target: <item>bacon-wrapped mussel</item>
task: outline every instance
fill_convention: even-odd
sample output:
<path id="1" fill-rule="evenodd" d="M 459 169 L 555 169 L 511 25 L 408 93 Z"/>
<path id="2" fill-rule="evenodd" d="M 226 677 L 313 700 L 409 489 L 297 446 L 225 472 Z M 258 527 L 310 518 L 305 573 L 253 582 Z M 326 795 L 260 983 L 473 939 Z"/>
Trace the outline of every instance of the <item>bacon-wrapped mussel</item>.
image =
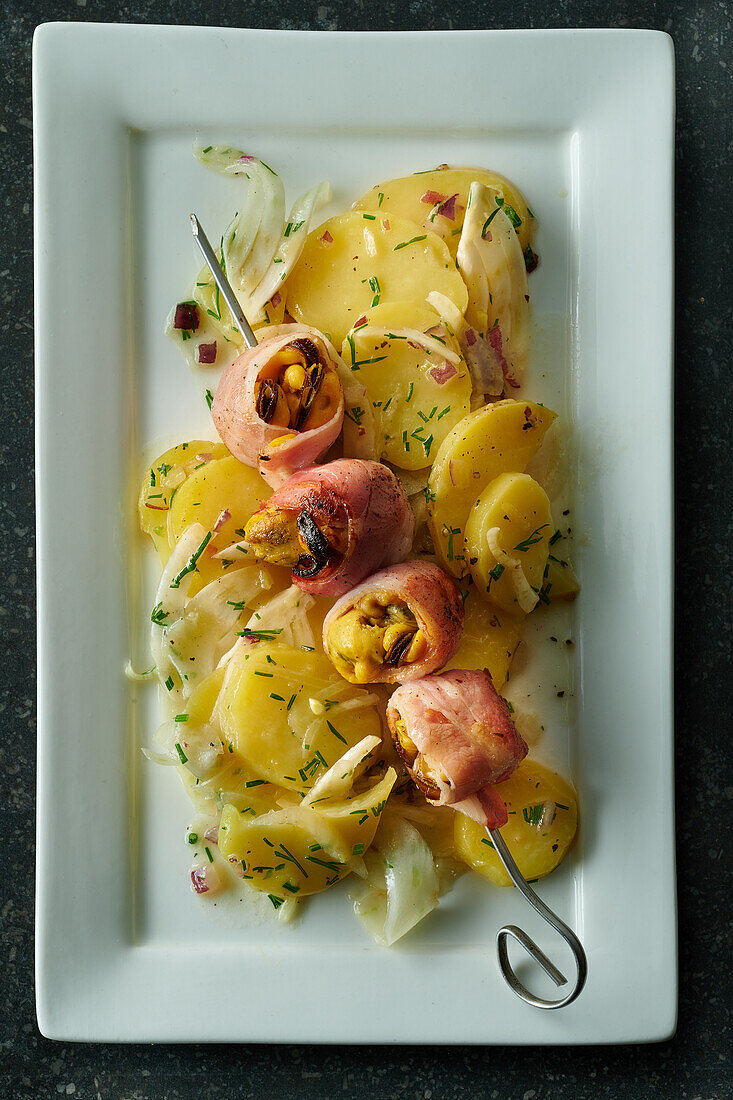
<path id="1" fill-rule="evenodd" d="M 402 561 L 411 548 L 414 530 L 414 515 L 400 480 L 384 464 L 360 459 L 341 459 L 294 473 L 262 506 L 245 526 L 245 537 L 249 547 L 259 559 L 291 569 L 293 583 L 309 593 L 333 597 L 343 595 L 365 578 L 386 565 Z"/>
<path id="2" fill-rule="evenodd" d="M 324 649 L 339 673 L 352 683 L 381 682 L 401 683 L 424 676 L 444 666 L 458 649 L 463 629 L 464 615 L 462 598 L 454 580 L 433 563 L 412 560 L 385 569 L 369 578 L 340 599 L 327 614 L 323 628 Z M 389 537 L 387 528 L 381 537 Z"/>
<path id="3" fill-rule="evenodd" d="M 213 420 L 223 442 L 241 462 L 258 468 L 268 484 L 277 487 L 294 471 L 311 465 L 323 455 L 340 434 L 344 415 L 344 400 L 337 354 L 328 341 L 313 330 L 294 325 L 241 354 L 223 373 L 211 406 Z"/>
<path id="4" fill-rule="evenodd" d="M 495 689 L 487 670 L 452 670 L 442 674 L 423 678 L 401 686 L 392 694 L 387 707 L 387 720 L 397 748 L 413 780 L 428 800 L 438 805 L 449 805 L 489 828 L 501 827 L 507 820 L 506 808 L 496 785 L 507 779 L 527 754 L 528 747 L 514 726 L 508 705 Z"/>

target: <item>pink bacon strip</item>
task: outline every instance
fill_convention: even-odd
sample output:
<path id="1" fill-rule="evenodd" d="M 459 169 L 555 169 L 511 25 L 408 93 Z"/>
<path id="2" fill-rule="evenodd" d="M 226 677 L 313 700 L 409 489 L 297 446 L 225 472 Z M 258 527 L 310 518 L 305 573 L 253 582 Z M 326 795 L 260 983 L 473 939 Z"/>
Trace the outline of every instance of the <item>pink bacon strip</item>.
<path id="1" fill-rule="evenodd" d="M 441 675 L 427 677 L 402 686 L 392 694 L 387 709 L 387 721 L 399 749 L 398 722 L 402 721 L 407 735 L 416 747 L 418 755 L 408 766 L 412 775 L 429 800 L 439 805 L 449 805 L 489 828 L 498 828 L 507 822 L 506 806 L 495 786 L 508 778 L 528 752 L 527 746 L 515 727 L 506 703 L 495 689 L 488 670 L 452 670 Z M 420 777 L 419 758 L 428 766 L 429 780 Z"/>
<path id="2" fill-rule="evenodd" d="M 335 352 L 325 339 L 311 329 L 292 324 L 287 331 L 262 341 L 257 347 L 247 350 L 224 370 L 211 406 L 213 421 L 222 440 L 234 456 L 247 465 L 258 468 L 264 479 L 275 489 L 292 473 L 315 463 L 339 436 L 343 422 L 344 406 L 342 397 L 334 415 L 322 425 L 304 432 L 269 424 L 257 414 L 256 401 L 259 382 L 268 376 L 268 367 L 274 356 L 298 338 L 306 336 L 316 344 L 324 362 L 336 369 Z"/>
<path id="3" fill-rule="evenodd" d="M 353 609 L 360 599 L 366 597 L 378 599 L 385 606 L 395 599 L 405 604 L 413 614 L 427 642 L 427 652 L 423 659 L 404 666 L 382 666 L 372 679 L 376 682 L 402 683 L 423 677 L 445 665 L 457 651 L 462 637 L 464 618 L 463 603 L 455 581 L 439 567 L 429 562 L 412 560 L 387 568 L 371 576 L 338 601 L 331 609 L 324 620 L 323 631 L 323 647 L 328 653 L 328 636 L 330 628 L 339 617 Z M 384 529 L 382 538 L 388 534 Z"/>
<path id="4" fill-rule="evenodd" d="M 317 525 L 346 523 L 348 544 L 344 553 L 336 556 L 313 577 L 299 577 L 295 571 L 291 577 L 294 584 L 309 593 L 331 597 L 343 595 L 366 577 L 383 567 L 403 560 L 410 550 L 414 532 L 414 516 L 402 484 L 389 468 L 378 462 L 355 459 L 341 459 L 294 473 L 263 505 L 261 510 L 278 509 L 294 513 L 308 512 Z"/>

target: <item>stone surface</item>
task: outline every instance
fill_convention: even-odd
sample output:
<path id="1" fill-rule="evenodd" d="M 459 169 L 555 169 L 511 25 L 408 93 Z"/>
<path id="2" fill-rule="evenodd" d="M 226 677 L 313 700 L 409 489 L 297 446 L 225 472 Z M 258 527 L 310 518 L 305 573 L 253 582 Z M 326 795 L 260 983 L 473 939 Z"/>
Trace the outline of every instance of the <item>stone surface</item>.
<path id="1" fill-rule="evenodd" d="M 8 0 L 2 4 L 0 151 L 0 199 L 4 213 L 0 281 L 3 303 L 0 367 L 4 408 L 0 430 L 0 544 L 4 566 L 0 576 L 0 613 L 6 652 L 0 695 L 3 733 L 0 749 L 0 829 L 4 854 L 0 911 L 0 1095 L 17 1100 L 74 1096 L 84 1100 L 156 1100 L 160 1098 L 298 1097 L 499 1098 L 693 1098 L 716 1100 L 731 1096 L 728 1019 L 730 1002 L 729 903 L 724 876 L 730 865 L 727 832 L 733 788 L 727 753 L 731 721 L 730 664 L 730 457 L 726 446 L 731 416 L 730 351 L 730 292 L 725 290 L 730 255 L 731 189 L 725 175 L 730 143 L 730 14 L 725 0 L 639 0 L 635 2 L 516 0 L 510 5 L 387 0 L 378 9 L 359 0 L 345 4 L 282 0 L 282 4 L 161 0 L 123 4 L 90 0 L 55 2 Z M 676 459 L 678 839 L 680 926 L 680 1020 L 677 1038 L 659 1046 L 579 1049 L 252 1047 L 63 1045 L 43 1040 L 36 1029 L 33 998 L 34 720 L 33 369 L 30 43 L 35 23 L 53 18 L 323 29 L 615 26 L 666 29 L 675 39 L 678 65 Z M 632 179 L 618 202 L 634 202 Z"/>

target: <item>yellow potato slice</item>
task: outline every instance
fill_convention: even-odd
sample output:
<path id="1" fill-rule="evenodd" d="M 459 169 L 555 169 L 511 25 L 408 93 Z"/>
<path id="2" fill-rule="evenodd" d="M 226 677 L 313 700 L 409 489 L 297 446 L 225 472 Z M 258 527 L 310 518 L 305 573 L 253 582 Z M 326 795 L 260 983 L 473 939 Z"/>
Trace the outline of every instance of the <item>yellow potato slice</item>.
<path id="1" fill-rule="evenodd" d="M 435 234 L 415 223 L 398 216 L 350 212 L 330 219 L 310 233 L 296 267 L 287 282 L 287 310 L 294 318 L 323 332 L 338 346 L 362 315 L 375 304 L 401 300 L 422 302 L 433 289 L 445 294 L 464 313 L 468 299 L 466 287 L 444 242 Z"/>
<path id="2" fill-rule="evenodd" d="M 423 303 L 382 303 L 364 314 L 366 323 L 348 334 L 342 348 L 342 357 L 364 386 L 374 412 L 375 434 L 378 456 L 403 469 L 415 470 L 429 466 L 445 436 L 469 412 L 472 386 L 467 367 L 453 338 L 447 333 L 427 347 L 409 339 L 408 332 L 423 333 L 442 323 L 437 313 Z M 459 360 L 453 363 L 440 354 L 443 343 L 450 355 Z"/>
<path id="3" fill-rule="evenodd" d="M 486 486 L 502 473 L 512 471 L 522 472 L 539 447 L 546 432 L 557 416 L 553 411 L 532 402 L 509 399 L 491 404 L 468 415 L 449 433 L 438 451 L 431 473 L 426 494 L 429 526 L 438 553 L 444 566 L 457 577 L 468 572 L 464 543 L 465 527 L 471 509 Z"/>
<path id="4" fill-rule="evenodd" d="M 256 818 L 240 814 L 234 806 L 228 805 L 223 809 L 219 831 L 219 848 L 226 861 L 242 863 L 245 881 L 255 889 L 268 893 L 275 904 L 289 896 L 302 897 L 325 890 L 350 872 L 349 866 L 328 852 L 329 830 L 314 812 L 295 807 L 272 812 Z"/>
<path id="5" fill-rule="evenodd" d="M 294 790 L 308 790 L 345 751 L 369 735 L 382 736 L 381 721 L 375 703 L 368 701 L 364 690 L 346 685 L 323 653 L 260 641 L 229 663 L 224 685 L 217 704 L 217 716 L 224 738 L 230 741 L 256 776 Z M 363 705 L 341 706 L 346 700 L 363 701 Z"/>
<path id="6" fill-rule="evenodd" d="M 517 233 L 523 251 L 532 240 L 536 221 L 530 214 L 525 198 L 516 186 L 500 174 L 479 168 L 451 168 L 447 167 L 430 172 L 422 172 L 380 183 L 367 192 L 353 204 L 353 209 L 383 214 L 387 211 L 430 228 L 445 240 L 453 256 L 455 256 L 462 227 L 471 183 L 475 181 L 496 189 L 516 215 L 513 224 L 518 220 Z M 436 213 L 436 204 L 427 197 L 429 192 L 448 198 L 456 193 L 454 220 Z"/>
<path id="7" fill-rule="evenodd" d="M 544 576 L 544 586 L 550 602 L 571 601 L 576 598 L 580 590 L 580 584 L 574 571 L 569 562 L 558 559 L 554 561 L 552 551 Z"/>
<path id="8" fill-rule="evenodd" d="M 183 764 L 178 769 L 184 787 L 195 804 L 205 812 L 216 813 L 224 802 L 232 803 L 240 813 L 254 816 L 265 813 L 277 807 L 277 801 L 283 794 L 282 788 L 257 778 L 247 766 L 231 741 L 223 741 L 224 751 L 221 765 L 214 774 L 204 780 L 199 779 Z M 186 704 L 188 719 L 187 725 L 198 726 L 209 724 L 215 728 L 217 722 L 214 711 L 225 677 L 225 667 L 220 667 L 203 680 L 192 692 Z"/>
<path id="9" fill-rule="evenodd" d="M 200 523 L 209 531 L 218 528 L 197 565 L 189 590 L 191 596 L 228 567 L 213 555 L 218 551 L 242 541 L 245 523 L 271 493 L 271 489 L 254 469 L 243 464 L 231 455 L 209 463 L 195 470 L 181 486 L 173 499 L 168 516 L 168 539 L 172 548 L 186 528 L 193 522 Z M 233 558 L 228 560 L 235 564 L 250 560 L 243 549 L 233 551 Z"/>
<path id="10" fill-rule="evenodd" d="M 526 473 L 506 473 L 499 476 L 484 489 L 471 510 L 465 528 L 465 553 L 478 593 L 503 612 L 520 613 L 515 576 L 518 563 L 526 583 L 538 594 L 543 588 L 543 576 L 548 559 L 550 539 L 554 531 L 549 499 L 543 488 Z M 494 554 L 489 543 L 493 540 L 508 556 Z"/>
<path id="11" fill-rule="evenodd" d="M 505 682 L 510 664 L 519 641 L 522 621 L 525 616 L 497 613 L 471 586 L 464 604 L 465 615 L 464 628 L 460 646 L 452 660 L 446 665 L 446 669 L 489 669 L 496 690 L 500 690 Z"/>
<path id="12" fill-rule="evenodd" d="M 313 894 L 329 887 L 349 873 L 352 859 L 361 857 L 371 844 L 396 777 L 394 769 L 389 770 L 369 788 L 347 799 L 315 805 L 290 807 L 254 819 L 230 805 L 224 806 L 219 833 L 220 850 L 227 860 L 244 863 L 245 879 L 255 888 L 283 897 Z"/>
<path id="13" fill-rule="evenodd" d="M 522 874 L 530 881 L 543 877 L 555 869 L 567 853 L 577 830 L 578 812 L 576 792 L 567 781 L 545 767 L 526 759 L 518 767 L 511 777 L 496 787 L 507 806 L 508 822 L 500 831 Z M 495 885 L 508 887 L 512 884 L 484 828 L 463 815 L 455 814 L 455 841 L 458 854 L 472 868 Z"/>
<path id="14" fill-rule="evenodd" d="M 198 440 L 193 440 L 176 445 L 159 456 L 147 470 L 141 484 L 138 502 L 138 514 L 140 529 L 150 536 L 163 565 L 167 560 L 173 545 L 168 542 L 167 523 L 171 500 L 177 493 L 184 482 L 196 469 L 213 460 L 226 457 L 229 453 L 224 444 Z"/>

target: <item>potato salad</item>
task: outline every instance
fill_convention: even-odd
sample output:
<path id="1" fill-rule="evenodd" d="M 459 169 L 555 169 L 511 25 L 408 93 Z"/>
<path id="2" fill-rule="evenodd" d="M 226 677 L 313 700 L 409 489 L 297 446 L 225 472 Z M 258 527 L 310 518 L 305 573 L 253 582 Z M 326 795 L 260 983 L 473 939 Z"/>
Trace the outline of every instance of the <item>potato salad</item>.
<path id="1" fill-rule="evenodd" d="M 208 267 L 197 272 L 172 308 L 165 328 L 205 390 L 211 422 L 205 439 L 183 439 L 146 466 L 138 498 L 139 528 L 159 562 L 159 584 L 150 601 L 152 655 L 163 719 L 144 751 L 149 761 L 175 769 L 194 806 L 186 831 L 192 891 L 204 900 L 241 888 L 261 893 L 277 920 L 290 920 L 308 897 L 336 887 L 374 940 L 389 947 L 427 917 L 461 874 L 472 871 L 497 888 L 510 884 L 486 831 L 499 827 L 524 876 L 534 880 L 553 871 L 572 845 L 579 817 L 572 785 L 532 758 L 536 738 L 502 694 L 528 616 L 542 616 L 553 601 L 574 599 L 578 586 L 564 550 L 566 533 L 536 459 L 557 414 L 523 392 L 530 352 L 531 274 L 538 266 L 536 217 L 516 184 L 488 168 L 443 166 L 375 184 L 340 213 L 319 222 L 319 212 L 334 198 L 328 182 L 312 181 L 287 211 L 284 185 L 272 166 L 235 148 L 214 145 L 193 150 L 203 167 L 242 184 L 236 214 L 217 233 L 217 259 L 257 337 L 257 346 L 247 347 Z"/>

